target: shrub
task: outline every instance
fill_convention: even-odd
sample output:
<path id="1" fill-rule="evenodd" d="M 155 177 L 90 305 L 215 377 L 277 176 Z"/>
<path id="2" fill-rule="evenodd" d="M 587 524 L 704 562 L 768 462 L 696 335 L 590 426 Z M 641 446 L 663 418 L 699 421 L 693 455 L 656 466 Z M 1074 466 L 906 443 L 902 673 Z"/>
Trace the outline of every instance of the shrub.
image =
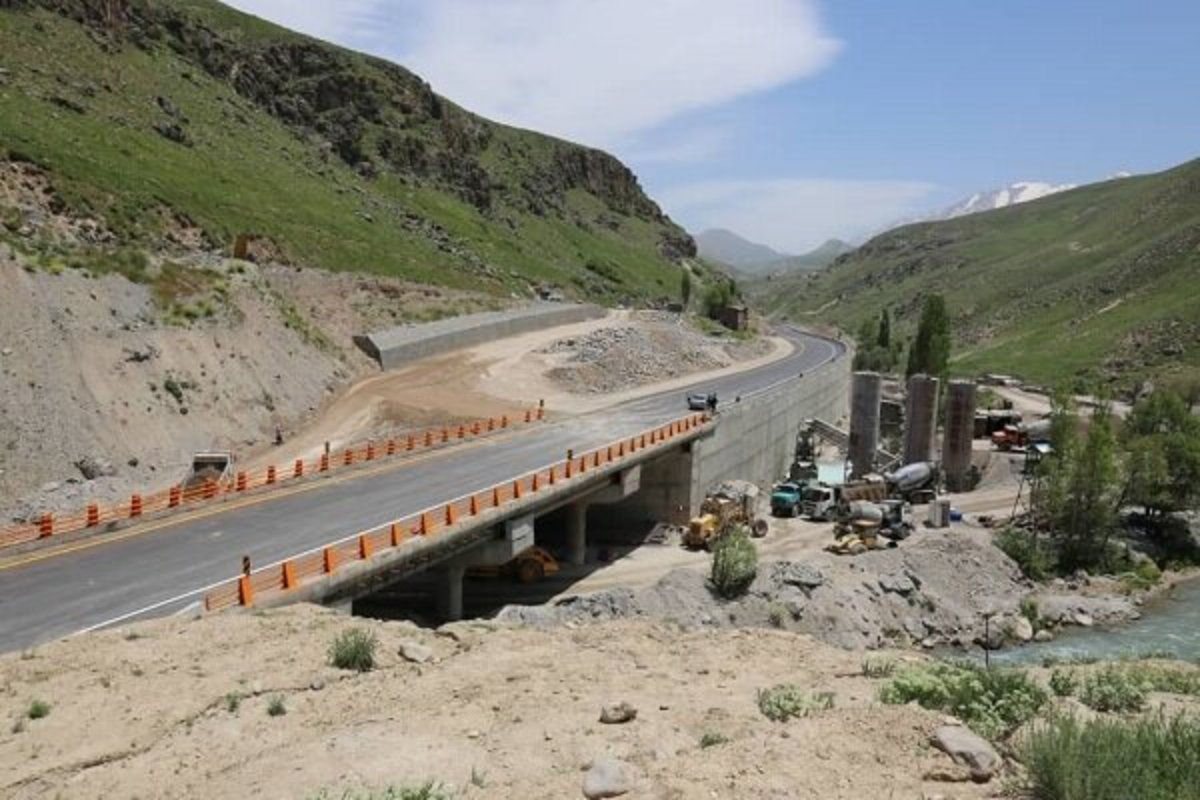
<path id="1" fill-rule="evenodd" d="M 392 786 L 377 790 L 348 790 L 336 794 L 330 794 L 326 789 L 313 796 L 309 800 L 452 800 L 452 796 L 438 784 L 429 782 L 418 787 L 402 787 Z"/>
<path id="2" fill-rule="evenodd" d="M 1080 700 L 1089 707 L 1097 711 L 1106 712 L 1129 712 L 1141 710 L 1145 703 L 1145 691 L 1140 682 L 1135 679 L 1127 672 L 1114 667 L 1108 667 L 1090 675 L 1084 680 L 1080 694 Z"/>
<path id="3" fill-rule="evenodd" d="M 894 659 L 883 657 L 873 656 L 869 656 L 862 662 L 862 673 L 865 677 L 874 679 L 891 677 L 896 671 L 897 667 L 897 663 Z"/>
<path id="4" fill-rule="evenodd" d="M 727 743 L 729 739 L 721 733 L 709 731 L 703 734 L 700 740 L 700 747 L 703 749 Z"/>
<path id="5" fill-rule="evenodd" d="M 1015 561 L 1024 574 L 1032 580 L 1045 580 L 1054 574 L 1056 567 L 1056 559 L 1051 545 L 1041 539 L 1034 533 L 1016 528 L 1008 528 L 995 536 L 994 543 L 998 548 Z"/>
<path id="6" fill-rule="evenodd" d="M 34 700 L 30 705 L 27 711 L 27 715 L 29 719 L 34 720 L 42 719 L 49 715 L 51 708 L 49 704 L 41 700 Z"/>
<path id="7" fill-rule="evenodd" d="M 770 720 L 780 722 L 796 717 L 805 717 L 817 711 L 833 708 L 834 696 L 832 692 L 808 693 L 795 684 L 781 684 L 768 689 L 758 691 L 757 700 L 760 711 Z"/>
<path id="8" fill-rule="evenodd" d="M 998 669 L 988 670 L 971 665 L 954 665 L 938 663 L 903 671 L 880 690 L 880 700 L 888 704 L 903 704 L 915 701 L 925 708 L 950 712 L 966 722 L 978 733 L 989 738 L 1001 738 L 1035 715 L 1048 701 L 1048 694 L 1022 671 Z"/>
<path id="9" fill-rule="evenodd" d="M 374 634 L 362 629 L 354 628 L 343 631 L 337 636 L 330 645 L 328 652 L 329 663 L 336 668 L 361 672 L 368 672 L 375 667 L 375 652 L 378 645 L 378 639 Z"/>
<path id="10" fill-rule="evenodd" d="M 1032 732 L 1022 749 L 1021 758 L 1026 768 L 1032 797 L 1048 800 L 1125 800 L 1129 798 L 1160 798 L 1164 800 L 1200 796 L 1200 761 L 1195 754 L 1200 751 L 1200 723 L 1180 717 L 1170 720 L 1161 718 L 1132 721 L 1101 719 L 1083 723 L 1070 717 L 1061 717 Z"/>
<path id="11" fill-rule="evenodd" d="M 1145 591 L 1157 585 L 1161 581 L 1162 575 L 1160 570 L 1153 561 L 1140 561 L 1135 566 L 1133 570 L 1121 576 L 1121 586 L 1128 593 L 1139 591 Z"/>
<path id="12" fill-rule="evenodd" d="M 1200 671 L 1165 668 L 1149 665 L 1136 665 L 1127 668 L 1127 672 L 1147 691 L 1153 691 L 1185 695 L 1200 695 Z"/>
<path id="13" fill-rule="evenodd" d="M 1053 670 L 1049 679 L 1049 684 L 1052 692 L 1059 697 L 1068 697 L 1074 694 L 1078 685 L 1078 681 L 1072 672 L 1068 671 L 1055 669 Z"/>
<path id="14" fill-rule="evenodd" d="M 769 610 L 768 616 L 768 620 L 772 627 L 779 628 L 783 628 L 786 617 L 786 611 L 780 604 L 772 604 Z"/>
<path id="15" fill-rule="evenodd" d="M 1032 597 L 1025 597 L 1020 601 L 1019 608 L 1020 612 L 1030 623 L 1034 631 L 1040 630 L 1041 626 L 1040 610 L 1039 605 L 1036 599 Z"/>
<path id="16" fill-rule="evenodd" d="M 225 702 L 227 711 L 231 713 L 236 713 L 240 707 L 241 697 L 238 693 L 230 693 L 226 695 Z"/>
<path id="17" fill-rule="evenodd" d="M 268 701 L 267 711 L 268 715 L 274 717 L 281 716 L 286 714 L 286 707 L 283 695 L 275 695 Z"/>
<path id="18" fill-rule="evenodd" d="M 757 552 L 745 528 L 738 526 L 718 538 L 714 544 L 710 578 L 713 589 L 722 598 L 731 599 L 740 596 L 746 592 L 755 577 L 757 569 Z"/>

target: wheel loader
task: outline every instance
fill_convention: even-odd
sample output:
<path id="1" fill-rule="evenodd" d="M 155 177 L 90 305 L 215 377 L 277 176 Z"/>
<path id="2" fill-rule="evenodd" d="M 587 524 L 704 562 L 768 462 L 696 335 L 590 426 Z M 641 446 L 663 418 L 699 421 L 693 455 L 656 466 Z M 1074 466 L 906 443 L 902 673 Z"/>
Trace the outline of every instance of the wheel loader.
<path id="1" fill-rule="evenodd" d="M 683 537 L 683 544 L 690 549 L 711 549 L 716 540 L 737 525 L 746 526 L 754 537 L 759 538 L 766 535 L 769 525 L 765 519 L 756 518 L 754 514 L 755 494 L 749 491 L 731 491 L 727 489 L 709 494 L 702 503 L 699 516 L 692 519 Z"/>

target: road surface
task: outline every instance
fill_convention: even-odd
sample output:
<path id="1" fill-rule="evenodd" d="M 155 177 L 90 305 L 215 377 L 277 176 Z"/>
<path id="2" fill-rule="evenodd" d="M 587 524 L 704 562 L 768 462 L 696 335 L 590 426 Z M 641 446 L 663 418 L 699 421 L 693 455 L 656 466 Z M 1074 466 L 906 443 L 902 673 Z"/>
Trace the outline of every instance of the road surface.
<path id="1" fill-rule="evenodd" d="M 567 449 L 586 450 L 687 414 L 683 399 L 687 390 L 717 391 L 723 404 L 810 371 L 845 354 L 844 345 L 790 329 L 780 333 L 798 345 L 792 354 L 768 365 L 635 400 L 601 412 L 542 424 L 505 439 L 481 441 L 368 474 L 338 476 L 242 506 L 173 522 L 146 534 L 133 529 L 79 544 L 78 549 L 34 555 L 0 569 L 0 652 L 22 648 L 65 635 L 93 630 L 145 617 L 169 615 L 197 606 L 206 591 L 238 573 L 242 555 L 248 555 L 256 566 L 277 562 L 398 518 L 443 506 L 447 502 L 562 459 Z"/>

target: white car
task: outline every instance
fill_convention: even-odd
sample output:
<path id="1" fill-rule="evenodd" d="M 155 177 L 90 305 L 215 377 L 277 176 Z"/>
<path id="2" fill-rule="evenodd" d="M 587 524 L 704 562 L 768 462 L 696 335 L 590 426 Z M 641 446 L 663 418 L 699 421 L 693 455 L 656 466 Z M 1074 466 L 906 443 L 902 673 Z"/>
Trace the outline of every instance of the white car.
<path id="1" fill-rule="evenodd" d="M 687 400 L 688 410 L 703 411 L 708 409 L 709 395 L 705 393 L 698 392 L 688 393 Z"/>

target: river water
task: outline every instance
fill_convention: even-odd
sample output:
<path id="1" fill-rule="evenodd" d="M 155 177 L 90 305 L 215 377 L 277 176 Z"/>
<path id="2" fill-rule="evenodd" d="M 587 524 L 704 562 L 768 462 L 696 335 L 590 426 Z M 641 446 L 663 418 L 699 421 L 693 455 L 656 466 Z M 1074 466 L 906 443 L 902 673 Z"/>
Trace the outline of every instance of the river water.
<path id="1" fill-rule="evenodd" d="M 1200 659 L 1200 580 L 1190 580 L 1180 584 L 1163 597 L 1143 607 L 1141 619 L 1123 626 L 1103 629 L 1074 627 L 1063 629 L 1052 642 L 1038 643 L 1005 649 L 991 654 L 990 659 L 993 664 L 1021 665 L 1038 664 L 1048 658 L 1066 659 L 1079 658 L 1115 659 L 1125 656 L 1162 653 L 1189 660 Z M 970 656 L 975 661 L 977 653 Z"/>

